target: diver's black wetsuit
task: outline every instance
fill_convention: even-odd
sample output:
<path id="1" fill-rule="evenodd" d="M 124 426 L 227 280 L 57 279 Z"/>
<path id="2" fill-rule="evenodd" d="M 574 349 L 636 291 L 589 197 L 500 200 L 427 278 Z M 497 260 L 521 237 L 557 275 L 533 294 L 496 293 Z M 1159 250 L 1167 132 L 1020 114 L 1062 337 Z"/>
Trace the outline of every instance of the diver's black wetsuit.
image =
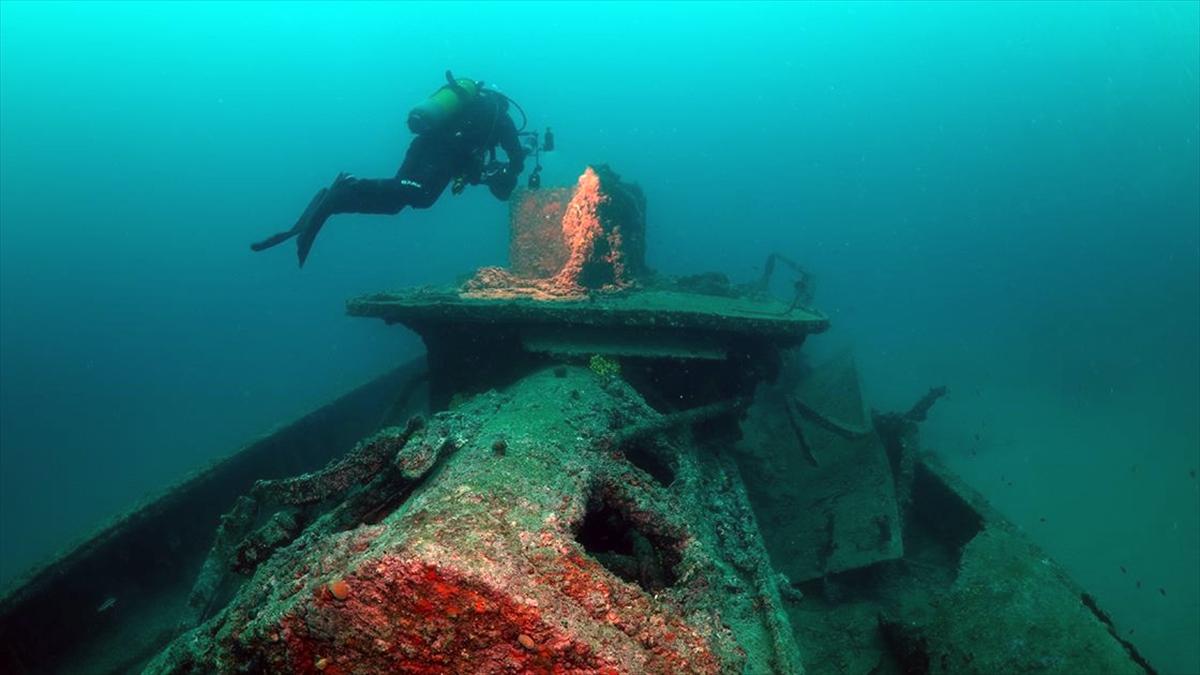
<path id="1" fill-rule="evenodd" d="M 427 132 L 414 138 L 395 177 L 386 179 L 358 179 L 345 174 L 339 175 L 331 186 L 318 192 L 293 229 L 251 245 L 252 250 L 264 250 L 297 235 L 299 263 L 303 266 L 316 234 L 331 215 L 345 213 L 396 214 L 406 207 L 427 208 L 433 205 L 450 182 L 457 179 L 464 184 L 486 184 L 497 199 L 506 200 L 513 190 L 524 167 L 525 150 L 520 144 L 516 128 L 507 111 L 507 102 L 500 94 L 484 89 L 443 128 Z M 490 164 L 498 144 L 508 157 L 508 165 Z"/>

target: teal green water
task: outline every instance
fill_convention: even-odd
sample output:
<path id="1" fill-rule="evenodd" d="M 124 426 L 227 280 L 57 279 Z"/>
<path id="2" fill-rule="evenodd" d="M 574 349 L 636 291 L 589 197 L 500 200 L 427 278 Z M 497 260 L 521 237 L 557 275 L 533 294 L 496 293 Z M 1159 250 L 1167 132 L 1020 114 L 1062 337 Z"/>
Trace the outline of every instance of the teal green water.
<path id="1" fill-rule="evenodd" d="M 31 4 L 2 2 L 0 20 L 0 583 L 182 473 L 418 352 L 420 343 L 400 330 L 342 316 L 344 297 L 381 288 L 445 281 L 476 266 L 504 262 L 506 206 L 479 190 L 395 217 L 339 216 L 330 222 L 302 272 L 288 247 L 252 255 L 247 243 L 291 224 L 312 193 L 343 169 L 361 176 L 392 176 L 411 137 L 403 123 L 408 109 L 440 84 L 444 69 L 494 83 L 522 103 L 535 127 L 554 126 L 561 149 L 544 158 L 546 183 L 571 181 L 588 161 L 608 162 L 649 194 L 650 263 L 669 274 L 714 269 L 749 279 L 772 250 L 810 266 L 835 329 L 806 346 L 818 353 L 854 344 L 876 408 L 904 408 L 931 384 L 947 384 L 952 392 L 925 429 L 927 441 L 1057 558 L 1112 611 L 1119 627 L 1166 673 L 1200 673 L 1200 391 L 1200 3 L 798 4 Z"/>

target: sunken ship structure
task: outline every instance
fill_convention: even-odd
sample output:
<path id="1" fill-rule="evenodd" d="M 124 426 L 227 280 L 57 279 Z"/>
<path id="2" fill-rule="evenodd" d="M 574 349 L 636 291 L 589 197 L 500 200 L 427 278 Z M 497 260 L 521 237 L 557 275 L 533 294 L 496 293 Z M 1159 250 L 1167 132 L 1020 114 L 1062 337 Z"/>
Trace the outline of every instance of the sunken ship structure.
<path id="1" fill-rule="evenodd" d="M 869 412 L 849 353 L 821 365 L 806 362 L 800 346 L 830 324 L 812 305 L 809 278 L 784 256 L 771 255 L 761 279 L 735 285 L 718 273 L 671 279 L 645 265 L 646 200 L 641 190 L 604 166 L 593 166 L 572 186 L 518 192 L 511 201 L 509 267 L 482 269 L 455 285 L 378 293 L 349 300 L 348 314 L 402 325 L 422 336 L 426 354 L 263 437 L 163 492 L 29 574 L 0 597 L 0 661 L 4 673 L 303 673 L 307 674 L 440 673 L 1151 673 L 1151 666 L 1118 633 L 1091 595 L 919 444 L 919 426 L 944 390 L 933 388 L 908 411 Z M 781 299 L 767 292 L 778 270 L 789 290 Z"/>

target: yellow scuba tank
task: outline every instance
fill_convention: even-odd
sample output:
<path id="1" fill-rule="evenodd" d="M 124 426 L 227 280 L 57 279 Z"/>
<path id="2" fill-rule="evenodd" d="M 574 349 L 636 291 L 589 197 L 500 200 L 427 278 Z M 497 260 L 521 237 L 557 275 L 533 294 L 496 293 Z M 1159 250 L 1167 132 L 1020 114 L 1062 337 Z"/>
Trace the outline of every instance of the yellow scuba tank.
<path id="1" fill-rule="evenodd" d="M 411 110 L 408 117 L 408 126 L 413 133 L 422 134 L 438 129 L 457 114 L 465 104 L 479 95 L 479 84 L 468 78 L 455 78 L 448 69 L 445 74 L 447 83 Z"/>

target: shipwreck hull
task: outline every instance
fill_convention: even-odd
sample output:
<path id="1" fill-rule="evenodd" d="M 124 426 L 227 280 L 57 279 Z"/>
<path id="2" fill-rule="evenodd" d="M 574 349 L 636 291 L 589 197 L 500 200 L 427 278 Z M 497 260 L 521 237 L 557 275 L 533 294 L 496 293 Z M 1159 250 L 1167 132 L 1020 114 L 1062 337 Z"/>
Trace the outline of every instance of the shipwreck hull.
<path id="1" fill-rule="evenodd" d="M 348 302 L 348 314 L 406 326 L 424 339 L 427 358 L 394 371 L 230 456 L 121 518 L 37 571 L 0 599 L 0 671 L 7 673 L 520 673 L 875 673 L 1149 673 L 1153 668 L 1115 632 L 1095 601 L 1022 534 L 918 445 L 918 424 L 945 389 L 935 388 L 906 414 L 868 413 L 850 357 L 810 369 L 798 347 L 830 324 L 811 304 L 811 279 L 794 261 L 772 254 L 758 283 L 733 285 L 720 273 L 675 279 L 656 276 L 645 262 L 645 195 L 606 167 L 588 167 L 575 186 L 514 194 L 510 219 L 510 268 L 484 268 L 459 287 L 374 293 Z M 777 262 L 797 273 L 790 301 L 766 293 Z"/>
<path id="2" fill-rule="evenodd" d="M 221 514 L 258 479 L 298 473 L 320 467 L 395 416 L 403 417 L 426 409 L 423 358 L 385 374 L 252 443 L 102 526 L 96 533 L 17 580 L 0 600 L 0 670 L 7 673 L 133 673 L 174 637 L 177 619 L 210 545 Z"/>
<path id="3" fill-rule="evenodd" d="M 716 454 L 697 446 L 688 428 L 697 416 L 670 417 L 654 411 L 624 382 L 580 367 L 537 371 L 502 391 L 482 394 L 430 419 L 362 491 L 354 492 L 258 569 L 221 613 L 177 641 L 150 666 L 149 673 L 200 673 L 214 670 L 325 673 L 434 672 L 759 673 L 800 671 L 799 655 L 740 482 Z M 732 408 L 714 408 L 702 416 L 732 414 Z M 414 491 L 396 489 L 420 480 Z"/>
<path id="4" fill-rule="evenodd" d="M 772 672 L 985 673 L 1020 666 L 1035 672 L 1154 672 L 1132 646 L 1120 640 L 1093 599 L 974 492 L 918 448 L 915 423 L 900 416 L 876 417 L 869 422 L 884 444 L 902 518 L 903 552 L 881 539 L 878 560 L 795 583 L 777 575 L 759 536 L 759 521 L 770 522 L 771 505 L 760 500 L 765 480 L 737 446 L 754 439 L 754 407 L 742 425 L 743 441 L 710 434 L 708 422 L 739 410 L 710 406 L 663 414 L 622 381 L 581 368 L 545 368 L 501 390 L 472 397 L 430 420 L 409 450 L 388 458 L 417 486 L 393 501 L 323 531 L 320 519 L 246 578 L 232 574 L 203 625 L 168 649 L 221 512 L 263 475 L 285 475 L 332 460 L 381 425 L 420 407 L 422 396 L 412 392 L 417 365 L 390 374 L 264 439 L 107 528 L 6 596 L 0 618 L 5 673 L 135 673 L 157 652 L 151 672 L 552 672 Z M 170 539 L 183 528 L 194 528 L 195 541 L 184 549 Z M 836 468 L 831 444 L 815 450 L 825 467 Z M 157 560 L 153 573 L 130 562 L 130 549 L 142 560 Z M 108 611 L 96 612 L 107 596 L 118 600 Z M 792 440 L 768 430 L 779 444 Z M 369 482 L 346 494 L 368 492 Z"/>

